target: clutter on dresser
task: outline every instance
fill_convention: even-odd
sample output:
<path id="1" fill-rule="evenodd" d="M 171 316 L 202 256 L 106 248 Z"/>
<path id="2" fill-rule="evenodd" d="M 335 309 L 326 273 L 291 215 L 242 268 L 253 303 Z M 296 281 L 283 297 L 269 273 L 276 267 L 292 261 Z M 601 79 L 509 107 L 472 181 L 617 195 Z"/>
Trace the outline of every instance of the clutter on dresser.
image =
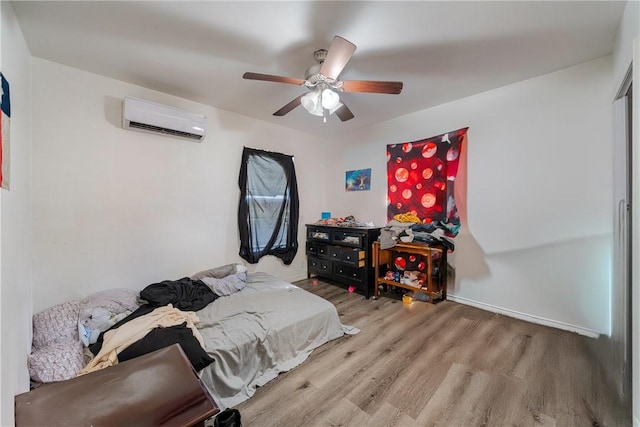
<path id="1" fill-rule="evenodd" d="M 356 227 L 371 228 L 375 227 L 373 222 L 363 222 L 358 220 L 352 215 L 344 217 L 331 217 L 329 212 L 322 212 L 322 218 L 314 223 L 313 225 L 324 225 L 340 227 Z"/>

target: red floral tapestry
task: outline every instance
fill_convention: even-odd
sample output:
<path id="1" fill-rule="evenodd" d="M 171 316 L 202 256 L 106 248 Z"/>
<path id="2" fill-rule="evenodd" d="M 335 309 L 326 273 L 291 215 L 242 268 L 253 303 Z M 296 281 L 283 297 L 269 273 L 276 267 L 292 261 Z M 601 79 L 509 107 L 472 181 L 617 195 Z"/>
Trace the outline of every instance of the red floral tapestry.
<path id="1" fill-rule="evenodd" d="M 387 218 L 389 222 L 395 215 L 411 213 L 427 224 L 435 222 L 445 225 L 452 235 L 456 235 L 460 222 L 460 217 L 454 194 L 454 186 L 460 165 L 468 127 L 419 141 L 387 145 L 387 170 L 388 190 L 387 203 L 388 207 Z"/>

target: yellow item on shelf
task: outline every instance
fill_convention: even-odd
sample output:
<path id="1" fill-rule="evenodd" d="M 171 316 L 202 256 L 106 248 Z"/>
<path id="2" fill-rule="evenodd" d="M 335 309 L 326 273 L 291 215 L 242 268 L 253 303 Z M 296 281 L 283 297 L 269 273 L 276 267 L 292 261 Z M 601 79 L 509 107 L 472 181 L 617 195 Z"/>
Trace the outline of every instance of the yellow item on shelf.
<path id="1" fill-rule="evenodd" d="M 418 216 L 414 214 L 409 212 L 409 213 L 398 214 L 394 215 L 393 219 L 400 222 L 409 222 L 413 223 L 422 224 L 422 222 Z"/>

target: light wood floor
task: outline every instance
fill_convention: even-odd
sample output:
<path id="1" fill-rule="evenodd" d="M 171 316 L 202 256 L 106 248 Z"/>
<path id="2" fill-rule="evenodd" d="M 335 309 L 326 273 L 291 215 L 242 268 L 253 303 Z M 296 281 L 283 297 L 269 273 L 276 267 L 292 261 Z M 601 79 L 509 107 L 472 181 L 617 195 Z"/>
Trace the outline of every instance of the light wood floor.
<path id="1" fill-rule="evenodd" d="M 252 398 L 238 406 L 244 427 L 259 426 L 615 426 L 631 425 L 630 416 L 604 381 L 602 372 L 588 351 L 588 338 L 568 332 L 529 323 L 448 301 L 433 305 L 421 302 L 404 305 L 401 301 L 386 297 L 373 301 L 321 281 L 315 287 L 310 279 L 296 284 L 334 303 L 344 324 L 355 326 L 362 330 L 358 335 L 339 338 L 315 350 L 303 364 L 260 388 Z"/>

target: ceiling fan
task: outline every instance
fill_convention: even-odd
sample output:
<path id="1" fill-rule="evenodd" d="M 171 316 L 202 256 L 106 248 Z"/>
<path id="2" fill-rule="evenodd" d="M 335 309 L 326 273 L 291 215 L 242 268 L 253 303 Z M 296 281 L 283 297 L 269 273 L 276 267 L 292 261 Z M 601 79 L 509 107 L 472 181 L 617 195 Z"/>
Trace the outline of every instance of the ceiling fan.
<path id="1" fill-rule="evenodd" d="M 339 36 L 335 36 L 328 50 L 321 49 L 314 52 L 314 57 L 317 63 L 309 68 L 305 73 L 304 79 L 248 72 L 244 73 L 243 78 L 245 79 L 275 82 L 306 86 L 310 91 L 299 96 L 274 113 L 273 116 L 283 116 L 301 104 L 310 114 L 323 117 L 325 124 L 328 116 L 335 113 L 341 121 L 346 121 L 351 119 L 355 116 L 340 98 L 339 92 L 357 92 L 391 94 L 399 94 L 404 86 L 402 82 L 351 80 L 343 81 L 337 79 L 356 49 L 354 44 Z"/>

